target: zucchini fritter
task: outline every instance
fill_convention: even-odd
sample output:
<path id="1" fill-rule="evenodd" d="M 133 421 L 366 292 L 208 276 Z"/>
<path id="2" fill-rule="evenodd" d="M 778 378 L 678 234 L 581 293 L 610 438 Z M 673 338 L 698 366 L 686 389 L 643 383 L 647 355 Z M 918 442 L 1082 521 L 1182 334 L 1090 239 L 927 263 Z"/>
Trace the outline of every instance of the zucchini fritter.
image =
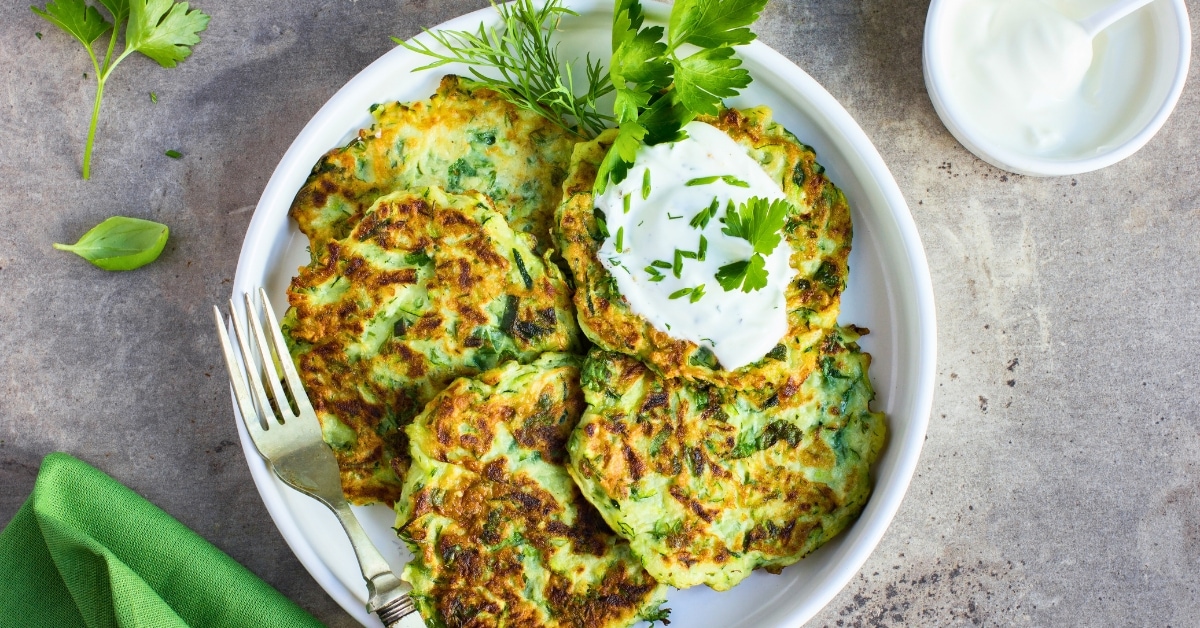
<path id="1" fill-rule="evenodd" d="M 597 257 L 604 235 L 597 225 L 592 191 L 597 169 L 615 136 L 615 131 L 605 132 L 592 142 L 576 144 L 557 217 L 556 239 L 578 287 L 574 297 L 580 325 L 591 340 L 604 349 L 636 356 L 664 377 L 679 377 L 744 390 L 756 390 L 766 398 L 780 389 L 797 386 L 815 366 L 807 349 L 821 338 L 821 331 L 836 325 L 840 294 L 845 286 L 852 231 L 849 208 L 844 195 L 825 177 L 812 149 L 772 120 L 769 108 L 758 107 L 741 111 L 726 108 L 719 116 L 697 118 L 724 131 L 747 151 L 779 185 L 794 207 L 785 224 L 785 238 L 792 251 L 791 264 L 797 271 L 796 279 L 787 287 L 788 332 L 778 346 L 757 362 L 732 371 L 723 370 L 710 350 L 656 329 L 644 318 L 630 310 L 615 281 Z"/>
<path id="2" fill-rule="evenodd" d="M 477 193 L 448 194 L 436 187 L 390 194 L 379 199 L 346 238 L 329 242 L 323 259 L 301 269 L 288 291 L 291 307 L 283 323 L 301 377 L 321 421 L 325 438 L 337 453 L 346 496 L 356 503 L 393 502 L 399 497 L 409 461 L 407 440 L 403 428 L 431 398 L 456 377 L 473 375 L 510 359 L 528 363 L 545 351 L 578 351 L 581 343 L 567 285 L 558 267 L 533 254 L 530 235 L 513 231 L 487 198 Z"/>
<path id="3" fill-rule="evenodd" d="M 793 393 L 800 402 L 788 406 L 760 406 L 736 391 L 659 377 L 635 358 L 593 349 L 582 369 L 582 383 L 589 407 L 569 440 L 570 470 L 584 494 L 618 533 L 630 540 L 632 549 L 658 581 L 680 588 L 703 584 L 726 591 L 761 566 L 774 572 L 801 559 L 846 527 L 862 509 L 870 493 L 869 469 L 882 447 L 886 430 L 884 416 L 867 408 L 874 394 L 867 376 L 870 357 L 858 351 L 856 331 L 848 328 L 829 331 L 814 350 L 818 366 Z"/>
<path id="4" fill-rule="evenodd" d="M 547 354 L 529 366 L 509 362 L 474 379 L 458 379 L 432 401 L 408 428 L 413 462 L 398 509 L 397 531 L 416 554 L 401 576 L 414 585 L 413 597 L 429 627 L 522 627 L 531 626 L 593 628 L 628 626 L 645 619 L 665 619 L 665 588 L 654 581 L 630 551 L 628 543 L 610 531 L 593 507 L 584 500 L 567 473 L 565 443 L 585 406 L 579 383 L 579 356 Z"/>
<path id="5" fill-rule="evenodd" d="M 371 107 L 374 123 L 344 147 L 333 149 L 319 160 L 291 205 L 290 214 L 309 238 L 314 262 L 324 256 L 326 243 L 344 238 L 379 196 L 401 189 L 438 185 L 452 194 L 472 190 L 488 195 L 515 230 L 533 233 L 539 239 L 534 249 L 541 253 L 550 243 L 549 231 L 572 145 L 578 139 L 542 117 L 508 103 L 491 90 L 463 78 L 447 74 L 431 99 L 409 103 L 389 102 Z"/>

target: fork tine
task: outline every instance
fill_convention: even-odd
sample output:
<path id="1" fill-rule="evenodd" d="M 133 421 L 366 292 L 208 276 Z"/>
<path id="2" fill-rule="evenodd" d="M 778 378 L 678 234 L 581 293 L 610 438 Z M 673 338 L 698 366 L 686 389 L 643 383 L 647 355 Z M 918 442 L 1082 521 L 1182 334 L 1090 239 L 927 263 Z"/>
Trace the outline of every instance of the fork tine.
<path id="1" fill-rule="evenodd" d="M 230 341 L 228 328 L 218 307 L 214 306 L 214 314 L 219 338 L 231 385 L 239 412 L 256 448 L 262 455 L 262 448 L 259 444 L 259 435 L 262 431 L 261 421 L 255 409 L 249 388 L 246 382 L 241 365 L 238 361 Z"/>
<path id="2" fill-rule="evenodd" d="M 266 340 L 257 309 L 254 305 L 251 292 L 244 295 L 248 321 L 251 329 L 251 335 L 257 354 L 261 359 L 263 375 L 269 382 L 279 415 L 276 419 L 281 423 L 298 417 L 292 411 L 291 406 L 279 378 L 275 365 L 276 359 L 273 350 Z"/>
<path id="3" fill-rule="evenodd" d="M 264 307 L 270 333 L 276 353 L 280 357 L 279 362 L 284 374 L 287 386 L 292 395 L 301 416 L 314 411 L 292 360 L 284 337 L 265 289 L 259 288 L 260 299 Z"/>
<path id="4" fill-rule="evenodd" d="M 238 316 L 238 310 L 233 299 L 229 299 L 230 312 L 235 332 L 246 368 L 246 372 L 249 380 L 251 393 L 257 405 L 260 429 L 269 429 L 270 425 L 279 422 L 270 404 L 268 396 L 263 386 L 260 375 L 261 371 L 255 364 L 255 355 L 251 350 L 248 332 L 243 322 Z M 252 318 L 253 314 L 247 311 L 247 317 Z"/>

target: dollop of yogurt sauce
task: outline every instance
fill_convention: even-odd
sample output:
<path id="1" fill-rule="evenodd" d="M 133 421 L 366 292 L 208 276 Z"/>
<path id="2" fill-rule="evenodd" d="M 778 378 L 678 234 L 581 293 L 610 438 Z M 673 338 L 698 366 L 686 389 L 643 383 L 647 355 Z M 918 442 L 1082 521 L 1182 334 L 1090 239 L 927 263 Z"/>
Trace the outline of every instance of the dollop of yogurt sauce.
<path id="1" fill-rule="evenodd" d="M 1093 40 L 1079 24 L 1045 2 L 1037 0 L 965 0 L 958 3 L 949 26 L 949 95 L 983 132 L 996 142 L 1027 152 L 1046 154 L 1062 145 L 1073 127 L 1071 116 L 1086 108 L 1088 95 L 1084 82 L 1093 64 Z"/>
<path id="2" fill-rule="evenodd" d="M 754 197 L 773 200 L 786 198 L 780 188 L 749 153 L 720 130 L 706 123 L 692 122 L 683 127 L 688 137 L 677 142 L 641 147 L 624 181 L 609 185 L 594 203 L 603 212 L 609 234 L 599 251 L 601 262 L 615 279 L 631 310 L 670 335 L 711 349 L 724 369 L 732 370 L 757 361 L 778 344 L 787 331 L 786 288 L 796 273 L 789 264 L 790 250 L 785 238 L 766 258 L 767 286 L 755 291 L 723 290 L 715 276 L 722 266 L 751 258 L 754 250 L 748 241 L 722 233 L 728 202 L 739 205 Z M 676 252 L 699 253 L 702 235 L 707 244 L 703 256 L 683 257 L 678 278 L 674 272 Z M 704 228 L 692 224 L 697 215 L 709 209 L 715 201 L 718 209 Z M 691 294 L 669 298 L 680 291 L 703 286 L 702 296 L 695 300 Z M 715 177 L 713 181 L 700 183 L 696 180 Z"/>

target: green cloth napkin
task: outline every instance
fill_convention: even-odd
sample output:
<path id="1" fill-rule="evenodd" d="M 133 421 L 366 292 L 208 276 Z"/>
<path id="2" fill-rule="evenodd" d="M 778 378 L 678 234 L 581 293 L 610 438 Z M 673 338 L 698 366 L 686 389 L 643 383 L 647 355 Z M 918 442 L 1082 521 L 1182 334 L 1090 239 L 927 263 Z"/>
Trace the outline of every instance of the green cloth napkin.
<path id="1" fill-rule="evenodd" d="M 53 453 L 44 459 L 32 494 L 0 535 L 0 628 L 136 627 L 320 627 L 319 622 L 234 560 L 152 504 L 97 469 L 64 453 Z"/>

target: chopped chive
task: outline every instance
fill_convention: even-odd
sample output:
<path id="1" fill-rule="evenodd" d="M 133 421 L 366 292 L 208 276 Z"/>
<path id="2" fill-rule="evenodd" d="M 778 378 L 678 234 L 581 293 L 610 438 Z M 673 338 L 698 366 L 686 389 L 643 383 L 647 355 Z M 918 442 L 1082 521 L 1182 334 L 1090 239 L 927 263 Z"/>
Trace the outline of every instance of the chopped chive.
<path id="1" fill-rule="evenodd" d="M 683 250 L 679 250 L 678 253 L 682 258 L 691 259 L 697 259 L 697 253 L 689 251 Z"/>
<path id="2" fill-rule="evenodd" d="M 732 175 L 715 175 L 713 176 L 702 177 L 691 179 L 684 185 L 689 186 L 695 186 L 711 184 L 719 180 L 731 186 L 747 188 L 751 186 L 748 183 Z"/>
<path id="3" fill-rule="evenodd" d="M 728 185 L 737 187 L 748 188 L 750 187 L 750 184 L 731 175 L 721 175 L 721 180 Z"/>
<path id="4" fill-rule="evenodd" d="M 693 289 L 689 300 L 691 303 L 695 303 L 699 301 L 704 295 L 704 284 L 701 284 Z"/>
<path id="5" fill-rule="evenodd" d="M 672 264 L 668 262 L 660 260 L 655 260 L 651 262 L 652 266 L 659 268 L 668 269 L 672 268 Z"/>
<path id="6" fill-rule="evenodd" d="M 647 168 L 644 173 L 641 192 L 643 200 L 646 200 L 650 194 L 651 190 L 651 179 L 650 170 Z"/>
<path id="7" fill-rule="evenodd" d="M 684 216 L 680 215 L 673 215 L 668 212 L 667 216 L 669 220 L 673 220 L 682 218 Z"/>
<path id="8" fill-rule="evenodd" d="M 165 150 L 165 155 L 173 159 L 179 159 L 183 156 L 182 153 L 176 150 Z"/>
<path id="9" fill-rule="evenodd" d="M 630 210 L 631 204 L 631 194 L 625 194 L 623 198 L 623 213 L 628 214 Z"/>
<path id="10" fill-rule="evenodd" d="M 150 91 L 149 95 L 151 102 L 156 104 L 158 100 L 156 93 L 157 92 Z"/>
<path id="11" fill-rule="evenodd" d="M 595 219 L 597 227 L 599 231 L 602 238 L 607 238 L 610 234 L 605 220 L 597 216 Z"/>
<path id="12" fill-rule="evenodd" d="M 714 196 L 712 203 L 706 208 L 693 217 L 689 224 L 694 228 L 704 229 L 715 214 L 719 206 L 719 199 Z"/>
<path id="13" fill-rule="evenodd" d="M 623 226 L 618 229 L 615 240 L 615 248 L 618 253 L 624 252 L 623 245 L 623 240 L 624 230 Z"/>
<path id="14" fill-rule="evenodd" d="M 40 40 L 43 38 L 43 34 L 40 32 L 35 32 L 35 36 Z"/>
<path id="15" fill-rule="evenodd" d="M 706 256 L 707 244 L 707 240 L 704 235 L 700 236 L 699 246 L 696 259 L 699 261 L 705 261 Z"/>
<path id="16" fill-rule="evenodd" d="M 683 288 L 674 292 L 669 295 L 669 299 L 674 300 L 690 294 L 693 292 L 693 288 Z"/>
<path id="17" fill-rule="evenodd" d="M 672 268 L 673 275 L 677 278 L 681 278 L 683 260 L 682 251 L 677 248 L 674 253 L 674 261 Z"/>

